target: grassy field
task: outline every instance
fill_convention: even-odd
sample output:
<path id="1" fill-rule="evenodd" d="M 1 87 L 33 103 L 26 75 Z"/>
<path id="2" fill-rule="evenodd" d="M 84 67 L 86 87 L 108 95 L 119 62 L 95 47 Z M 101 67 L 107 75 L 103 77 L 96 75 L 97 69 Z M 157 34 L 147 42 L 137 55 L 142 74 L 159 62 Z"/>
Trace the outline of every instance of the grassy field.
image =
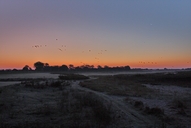
<path id="1" fill-rule="evenodd" d="M 190 125 L 191 119 L 190 120 L 191 112 L 191 75 L 191 71 L 185 71 L 187 72 L 165 73 L 146 74 L 126 75 L 100 76 L 97 79 L 87 80 L 80 83 L 81 86 L 97 91 L 106 93 L 106 94 L 118 96 L 126 96 L 125 102 L 132 105 L 136 110 L 145 115 L 151 115 L 155 116 L 165 124 L 169 124 L 173 127 L 186 127 Z"/>
<path id="2" fill-rule="evenodd" d="M 88 77 L 80 75 L 69 75 L 63 79 L 22 79 L 21 84 L 6 86 L 0 88 L 0 127 L 31 127 L 29 128 L 38 127 L 67 127 L 72 128 L 76 127 L 80 128 L 85 127 L 103 128 L 107 127 L 109 128 L 122 127 L 149 127 L 153 128 L 160 127 L 158 128 L 173 127 L 186 127 L 191 125 L 191 98 L 191 93 L 191 71 L 186 72 L 168 73 L 143 74 L 117 75 L 99 76 L 85 80 L 78 81 L 79 79 Z"/>
<path id="3" fill-rule="evenodd" d="M 107 92 L 108 94 L 121 95 L 127 95 L 134 96 L 132 95 L 144 96 L 148 95 L 152 93 L 153 95 L 153 90 L 145 87 L 144 84 L 161 85 L 172 85 L 184 87 L 191 87 L 191 72 L 189 71 L 185 72 L 169 73 L 163 74 L 165 73 L 146 74 L 126 75 L 122 74 L 124 75 L 105 76 L 99 76 L 98 79 L 89 80 L 81 82 L 80 84 L 81 86 L 89 88 L 96 91 Z"/>
<path id="4" fill-rule="evenodd" d="M 101 97 L 91 92 L 76 89 L 71 87 L 71 81 L 56 80 L 44 81 L 37 80 L 35 81 L 31 80 L 29 81 L 24 81 L 20 84 L 7 86 L 0 88 L 0 127 L 2 128 L 17 127 L 22 128 L 27 127 L 31 128 L 38 127 L 59 127 L 76 128 L 92 127 L 99 128 L 112 127 L 116 125 L 118 126 L 122 125 L 123 126 L 126 124 L 120 124 L 118 118 L 116 118 L 115 113 L 110 103 L 106 101 Z"/>

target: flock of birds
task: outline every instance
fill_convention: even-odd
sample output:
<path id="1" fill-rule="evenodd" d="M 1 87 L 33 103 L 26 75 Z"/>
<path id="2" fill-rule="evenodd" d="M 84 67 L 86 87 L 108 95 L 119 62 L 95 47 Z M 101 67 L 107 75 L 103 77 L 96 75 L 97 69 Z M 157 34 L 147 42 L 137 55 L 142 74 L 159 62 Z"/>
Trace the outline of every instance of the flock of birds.
<path id="1" fill-rule="evenodd" d="M 47 46 L 45 45 L 35 45 L 31 47 L 35 48 L 39 48 L 44 46 L 45 47 Z"/>
<path id="2" fill-rule="evenodd" d="M 145 65 L 146 64 L 151 64 L 155 65 L 159 63 L 155 62 L 146 62 L 140 61 L 137 63 Z M 68 46 L 65 45 L 61 45 L 61 47 L 57 49 L 61 52 L 66 51 L 66 47 Z M 35 46 L 31 46 L 34 48 L 47 47 L 47 45 L 33 45 Z M 101 55 L 105 52 L 107 52 L 107 50 L 101 50 L 96 54 Z M 97 56 L 93 58 L 99 63 L 100 62 L 100 58 Z M 89 50 L 83 51 L 82 52 L 82 53 L 86 53 L 89 52 L 87 53 L 93 52 L 90 48 Z M 86 63 L 80 62 L 81 63 L 85 64 Z M 58 41 L 58 39 L 55 40 Z M 188 61 L 187 63 L 189 63 Z"/>
<path id="3" fill-rule="evenodd" d="M 139 64 L 157 64 L 157 62 L 144 62 L 140 61 Z"/>
<path id="4" fill-rule="evenodd" d="M 66 45 L 62 45 L 58 48 L 56 49 L 61 52 L 68 50 L 66 48 L 68 47 Z M 35 48 L 35 49 L 43 47 L 49 47 L 46 45 L 35 45 L 31 47 L 34 48 Z M 81 52 L 82 54 L 85 53 L 90 53 L 94 51 L 90 49 L 89 50 L 85 50 Z M 105 50 L 101 50 L 96 54 L 101 55 L 105 52 L 107 52 L 106 48 Z M 96 62 L 99 62 L 100 58 L 98 56 L 93 58 L 98 61 Z M 79 63 L 86 64 L 82 62 L 81 62 Z M 58 39 L 55 40 L 58 41 Z"/>
<path id="5" fill-rule="evenodd" d="M 47 47 L 47 45 L 33 45 L 35 46 L 31 46 L 34 48 Z M 66 45 L 63 45 L 60 47 L 65 48 L 64 50 L 66 51 Z M 59 51 L 63 51 L 63 49 L 59 48 L 58 49 Z M 58 40 L 57 38 L 56 40 Z"/>

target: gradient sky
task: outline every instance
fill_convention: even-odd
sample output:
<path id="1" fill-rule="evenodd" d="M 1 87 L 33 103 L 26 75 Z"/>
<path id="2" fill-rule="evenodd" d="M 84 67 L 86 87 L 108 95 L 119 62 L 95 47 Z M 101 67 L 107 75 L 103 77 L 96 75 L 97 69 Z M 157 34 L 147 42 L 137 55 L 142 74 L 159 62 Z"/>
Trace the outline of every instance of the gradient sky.
<path id="1" fill-rule="evenodd" d="M 73 64 L 75 66 L 85 64 L 116 66 L 123 66 L 128 65 L 133 68 L 186 68 L 191 67 L 191 0 L 185 0 L 114 0 L 13 0 L 0 0 L 0 69 L 7 68 L 21 68 L 27 65 L 33 67 L 34 62 L 40 61 L 49 63 L 51 65 Z"/>

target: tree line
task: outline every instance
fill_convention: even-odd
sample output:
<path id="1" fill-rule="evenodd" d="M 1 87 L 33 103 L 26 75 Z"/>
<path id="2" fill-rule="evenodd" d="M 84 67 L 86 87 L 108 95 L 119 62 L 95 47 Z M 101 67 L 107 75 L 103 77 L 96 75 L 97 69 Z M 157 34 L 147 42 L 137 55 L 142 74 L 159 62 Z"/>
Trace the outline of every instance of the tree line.
<path id="1" fill-rule="evenodd" d="M 130 66 L 126 65 L 128 66 L 122 66 L 110 67 L 106 65 L 102 67 L 103 66 L 98 65 L 96 68 L 94 65 L 86 65 L 76 66 L 75 68 L 75 66 L 71 64 L 67 66 L 67 65 L 64 64 L 60 66 L 56 65 L 57 66 L 52 66 L 47 63 L 45 63 L 38 61 L 39 62 L 35 62 L 33 66 L 34 66 L 35 69 L 33 70 L 30 66 L 26 65 L 22 68 L 22 71 L 42 71 L 46 72 L 61 71 L 126 71 L 131 69 Z M 21 70 L 14 69 L 12 70 L 6 70 L 9 71 L 19 71 Z"/>
<path id="2" fill-rule="evenodd" d="M 75 68 L 75 66 L 71 64 L 67 66 L 67 65 L 64 64 L 60 66 L 51 66 L 47 63 L 45 63 L 38 61 L 39 62 L 35 62 L 34 65 L 36 71 L 96 71 L 100 70 L 98 71 L 105 70 L 117 70 L 115 71 L 120 70 L 130 70 L 130 66 L 111 67 L 107 66 L 107 65 L 103 67 L 99 65 L 96 67 L 93 65 L 86 65 L 76 66 Z M 30 69 L 30 67 L 26 66 L 29 71 Z"/>

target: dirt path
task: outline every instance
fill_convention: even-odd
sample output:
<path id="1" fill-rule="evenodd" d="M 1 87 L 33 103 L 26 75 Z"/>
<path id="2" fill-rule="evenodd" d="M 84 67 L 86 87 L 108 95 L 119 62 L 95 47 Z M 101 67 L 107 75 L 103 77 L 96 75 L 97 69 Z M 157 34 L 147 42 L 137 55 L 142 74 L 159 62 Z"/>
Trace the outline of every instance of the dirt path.
<path id="1" fill-rule="evenodd" d="M 127 104 L 123 101 L 125 97 L 123 96 L 116 96 L 108 95 L 103 92 L 99 92 L 86 88 L 82 87 L 79 85 L 79 81 L 75 82 L 74 81 L 71 85 L 71 86 L 73 89 L 77 89 L 82 90 L 87 92 L 91 92 L 99 96 L 105 100 L 105 101 L 110 102 L 111 102 L 111 104 L 115 109 L 116 107 L 116 113 L 118 113 L 118 114 L 123 116 L 124 118 L 125 116 L 126 121 L 128 121 L 131 125 L 133 127 L 145 127 L 154 126 L 153 121 L 151 121 L 148 117 L 144 116 L 139 112 L 136 110 L 132 108 L 133 107 Z"/>

